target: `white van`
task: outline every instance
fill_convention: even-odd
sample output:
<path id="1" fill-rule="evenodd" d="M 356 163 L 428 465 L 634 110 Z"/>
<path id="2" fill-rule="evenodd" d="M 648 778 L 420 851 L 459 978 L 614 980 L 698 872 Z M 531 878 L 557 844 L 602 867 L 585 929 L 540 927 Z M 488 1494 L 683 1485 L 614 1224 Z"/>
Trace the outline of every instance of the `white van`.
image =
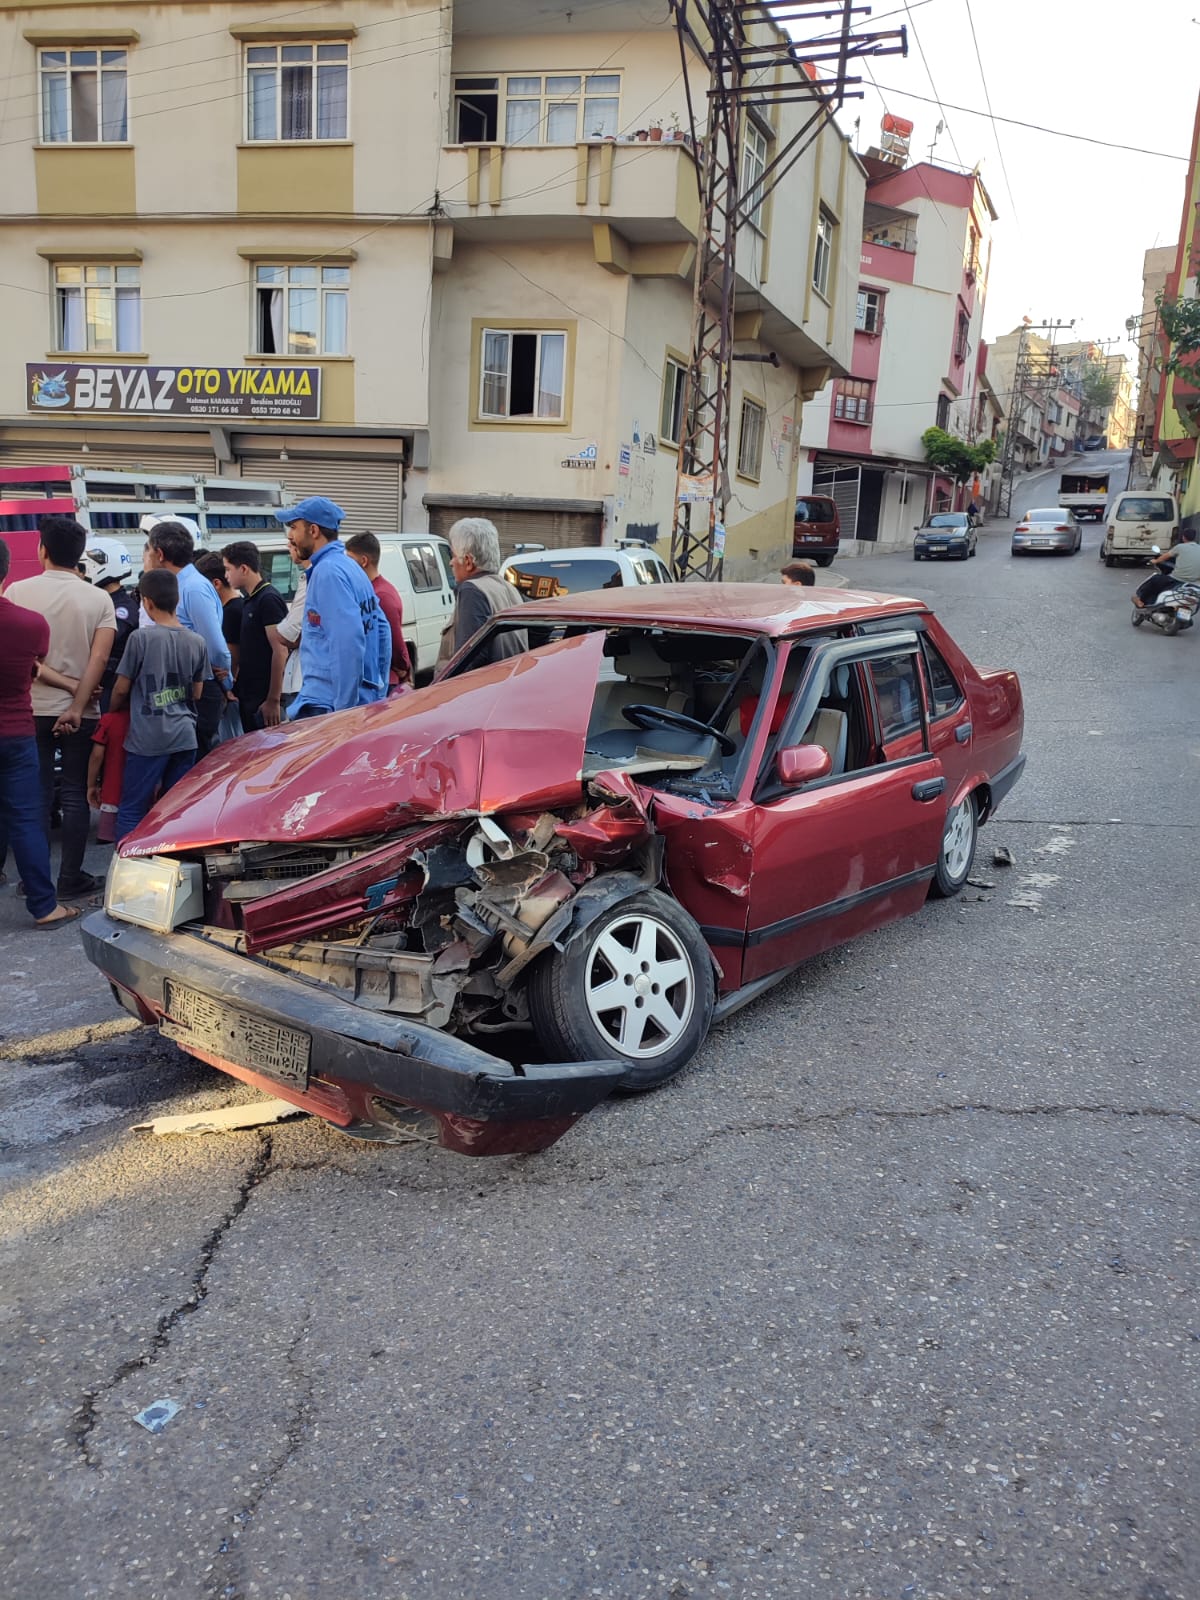
<path id="1" fill-rule="evenodd" d="M 1165 551 L 1178 539 L 1179 515 L 1173 496 L 1161 492 L 1127 491 L 1116 496 L 1108 508 L 1105 517 L 1106 528 L 1099 554 L 1109 568 L 1115 565 L 1119 559 L 1149 561 L 1155 544 Z"/>
<path id="2" fill-rule="evenodd" d="M 446 540 L 429 534 L 378 535 L 380 547 L 380 574 L 395 586 L 401 597 L 404 620 L 404 633 L 416 674 L 424 675 L 434 671 L 442 633 L 452 615 L 454 603 L 454 586 L 450 566 L 450 546 Z M 286 537 L 282 533 L 256 536 L 232 532 L 209 546 L 218 550 L 236 539 L 250 537 L 261 554 L 264 576 L 289 602 L 296 590 L 299 572 L 288 552 Z"/>

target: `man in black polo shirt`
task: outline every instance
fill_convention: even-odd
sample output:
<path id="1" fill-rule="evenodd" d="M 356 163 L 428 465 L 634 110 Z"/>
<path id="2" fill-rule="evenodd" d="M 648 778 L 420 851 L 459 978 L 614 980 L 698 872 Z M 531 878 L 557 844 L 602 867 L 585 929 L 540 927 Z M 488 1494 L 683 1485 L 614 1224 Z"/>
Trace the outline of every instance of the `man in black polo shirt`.
<path id="1" fill-rule="evenodd" d="M 287 616 L 288 604 L 275 588 L 262 578 L 260 553 L 252 541 L 238 541 L 225 546 L 221 553 L 229 587 L 244 594 L 240 635 L 240 659 L 236 685 L 243 729 L 246 733 L 279 724 L 281 718 L 280 696 L 285 652 L 275 644 L 276 627 Z"/>

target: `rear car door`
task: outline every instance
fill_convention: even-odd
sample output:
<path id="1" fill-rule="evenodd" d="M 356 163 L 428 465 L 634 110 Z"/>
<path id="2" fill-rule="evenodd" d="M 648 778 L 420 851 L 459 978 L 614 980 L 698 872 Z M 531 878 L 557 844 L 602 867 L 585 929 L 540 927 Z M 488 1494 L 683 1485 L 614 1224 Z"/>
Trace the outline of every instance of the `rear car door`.
<path id="1" fill-rule="evenodd" d="M 926 896 L 942 841 L 946 811 L 946 780 L 941 762 L 931 749 L 916 632 L 897 631 L 867 639 L 828 642 L 816 649 L 761 770 L 753 832 L 753 862 L 743 983 L 765 976 L 918 909 Z M 776 778 L 775 756 L 780 748 L 807 743 L 822 743 L 834 760 L 830 775 L 798 789 L 786 789 Z M 873 684 L 877 673 L 893 685 L 905 715 L 916 718 L 917 738 L 906 737 L 907 749 L 893 750 L 879 725 Z"/>

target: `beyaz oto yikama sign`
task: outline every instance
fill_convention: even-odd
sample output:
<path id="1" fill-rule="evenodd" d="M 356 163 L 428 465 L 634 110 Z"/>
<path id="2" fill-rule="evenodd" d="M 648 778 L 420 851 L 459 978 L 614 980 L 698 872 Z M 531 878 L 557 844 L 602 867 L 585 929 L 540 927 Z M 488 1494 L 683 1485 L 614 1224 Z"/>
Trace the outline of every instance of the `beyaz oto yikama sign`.
<path id="1" fill-rule="evenodd" d="M 27 408 L 34 412 L 61 411 L 128 415 L 310 420 L 320 418 L 320 367 L 297 366 L 225 367 L 88 364 L 27 364 Z"/>

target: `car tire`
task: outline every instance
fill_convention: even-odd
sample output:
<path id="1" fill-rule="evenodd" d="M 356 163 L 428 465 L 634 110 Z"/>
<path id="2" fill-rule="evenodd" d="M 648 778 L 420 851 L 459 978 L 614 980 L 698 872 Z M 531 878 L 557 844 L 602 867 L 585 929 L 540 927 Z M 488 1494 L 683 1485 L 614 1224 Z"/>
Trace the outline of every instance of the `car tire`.
<path id="1" fill-rule="evenodd" d="M 816 564 L 823 568 L 827 568 L 832 565 L 834 558 L 832 553 L 825 552 L 815 555 L 813 558 Z"/>
<path id="2" fill-rule="evenodd" d="M 1111 569 L 1116 567 L 1118 563 L 1118 558 L 1111 553 L 1105 553 L 1103 557 L 1106 567 Z"/>
<path id="3" fill-rule="evenodd" d="M 921 553 L 914 550 L 913 557 L 914 561 L 919 561 L 923 559 L 923 557 Z"/>
<path id="4" fill-rule="evenodd" d="M 950 898 L 959 893 L 965 884 L 972 868 L 978 839 L 977 812 L 973 796 L 967 795 L 960 804 L 948 810 L 942 843 L 929 893 L 938 898 Z"/>
<path id="5" fill-rule="evenodd" d="M 534 1031 L 553 1060 L 619 1059 L 628 1063 L 617 1092 L 634 1093 L 656 1088 L 680 1071 L 701 1047 L 710 1026 L 715 993 L 712 959 L 698 925 L 675 901 L 658 890 L 645 890 L 608 908 L 562 951 L 551 950 L 534 966 L 529 983 L 529 1002 Z M 654 972 L 676 974 L 673 981 L 660 988 Z"/>

